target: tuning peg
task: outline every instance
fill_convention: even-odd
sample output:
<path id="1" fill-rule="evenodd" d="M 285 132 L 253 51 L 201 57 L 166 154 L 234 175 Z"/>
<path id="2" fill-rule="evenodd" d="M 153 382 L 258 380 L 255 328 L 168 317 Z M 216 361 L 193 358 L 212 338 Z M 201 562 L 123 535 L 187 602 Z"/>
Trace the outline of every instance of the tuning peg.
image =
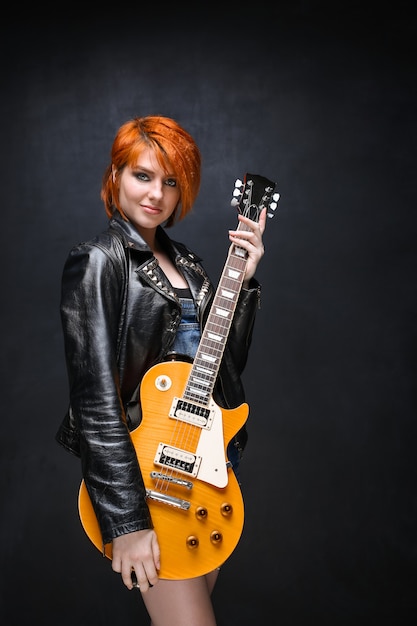
<path id="1" fill-rule="evenodd" d="M 267 217 L 273 218 L 272 217 L 276 214 L 274 213 L 277 207 L 278 201 L 280 197 L 280 193 L 274 193 L 272 197 L 272 201 L 269 205 L 268 208 Z"/>
<path id="2" fill-rule="evenodd" d="M 239 205 L 240 199 L 243 193 L 244 184 L 240 179 L 236 179 L 235 183 L 235 187 L 233 193 L 233 197 L 231 201 L 231 206 L 235 207 Z"/>
<path id="3" fill-rule="evenodd" d="M 277 208 L 277 204 L 280 197 L 280 194 L 278 193 L 274 193 L 272 197 L 272 201 L 269 205 L 269 208 L 273 210 L 274 210 Z"/>

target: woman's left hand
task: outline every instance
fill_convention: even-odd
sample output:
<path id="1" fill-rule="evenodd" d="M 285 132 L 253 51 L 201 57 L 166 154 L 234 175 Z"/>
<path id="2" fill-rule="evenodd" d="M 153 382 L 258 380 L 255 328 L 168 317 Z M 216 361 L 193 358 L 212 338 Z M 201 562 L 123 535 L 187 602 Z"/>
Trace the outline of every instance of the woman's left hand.
<path id="1" fill-rule="evenodd" d="M 265 207 L 261 213 L 258 222 L 253 221 L 239 213 L 238 219 L 250 229 L 248 230 L 229 230 L 229 238 L 232 243 L 246 250 L 247 254 L 247 262 L 243 286 L 248 287 L 250 280 L 254 275 L 257 267 L 264 254 L 265 250 L 263 243 L 262 237 L 265 230 L 267 215 L 267 210 Z"/>

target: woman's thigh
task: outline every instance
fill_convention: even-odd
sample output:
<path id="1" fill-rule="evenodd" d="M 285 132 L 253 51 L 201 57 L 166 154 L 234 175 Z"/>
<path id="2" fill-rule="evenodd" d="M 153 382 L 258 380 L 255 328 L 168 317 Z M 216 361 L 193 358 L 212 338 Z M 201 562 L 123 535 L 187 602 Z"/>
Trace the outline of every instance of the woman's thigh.
<path id="1" fill-rule="evenodd" d="M 218 575 L 218 569 L 205 576 L 182 580 L 172 580 L 160 579 L 158 583 L 142 596 L 144 602 L 151 619 L 152 626 L 209 626 L 216 626 L 216 621 L 210 596 Z"/>

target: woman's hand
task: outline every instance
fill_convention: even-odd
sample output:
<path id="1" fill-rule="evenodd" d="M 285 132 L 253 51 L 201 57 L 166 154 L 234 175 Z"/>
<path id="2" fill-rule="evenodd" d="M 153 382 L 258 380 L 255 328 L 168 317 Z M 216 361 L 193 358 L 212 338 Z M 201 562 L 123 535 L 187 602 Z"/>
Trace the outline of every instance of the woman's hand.
<path id="1" fill-rule="evenodd" d="M 250 230 L 229 230 L 229 238 L 232 243 L 246 250 L 248 256 L 243 286 L 247 287 L 251 279 L 254 275 L 257 267 L 264 254 L 265 250 L 262 239 L 263 234 L 265 230 L 267 215 L 267 210 L 265 207 L 261 213 L 258 222 L 253 221 L 239 213 L 238 218 Z"/>
<path id="2" fill-rule="evenodd" d="M 112 570 L 121 574 L 124 583 L 129 590 L 137 586 L 143 594 L 152 586 L 158 582 L 158 571 L 160 567 L 160 550 L 155 531 L 151 529 L 147 529 L 122 535 L 113 539 L 112 546 Z M 132 580 L 132 572 L 134 572 L 134 576 Z"/>

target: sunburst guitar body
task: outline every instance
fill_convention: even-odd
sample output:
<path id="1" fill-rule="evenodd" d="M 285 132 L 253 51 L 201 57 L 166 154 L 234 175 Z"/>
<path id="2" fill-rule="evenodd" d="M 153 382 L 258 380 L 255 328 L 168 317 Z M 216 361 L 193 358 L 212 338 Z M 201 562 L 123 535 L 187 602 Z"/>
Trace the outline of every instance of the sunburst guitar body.
<path id="1" fill-rule="evenodd" d="M 236 409 L 228 410 L 222 409 L 212 401 L 207 408 L 209 427 L 204 427 L 183 421 L 181 396 L 191 368 L 189 363 L 178 361 L 168 361 L 152 367 L 146 374 L 141 384 L 142 422 L 131 434 L 147 492 L 147 500 L 161 551 L 160 578 L 171 579 L 192 578 L 206 573 L 220 566 L 232 553 L 241 536 L 244 522 L 244 503 L 240 487 L 233 471 L 227 461 L 227 444 L 246 421 L 248 414 L 248 405 L 244 404 Z M 82 524 L 91 541 L 99 550 L 103 549 L 100 529 L 84 481 L 82 481 L 79 496 L 79 510 Z M 106 555 L 111 558 L 111 543 L 105 547 Z M 179 412 L 181 417 L 169 414 Z"/>

